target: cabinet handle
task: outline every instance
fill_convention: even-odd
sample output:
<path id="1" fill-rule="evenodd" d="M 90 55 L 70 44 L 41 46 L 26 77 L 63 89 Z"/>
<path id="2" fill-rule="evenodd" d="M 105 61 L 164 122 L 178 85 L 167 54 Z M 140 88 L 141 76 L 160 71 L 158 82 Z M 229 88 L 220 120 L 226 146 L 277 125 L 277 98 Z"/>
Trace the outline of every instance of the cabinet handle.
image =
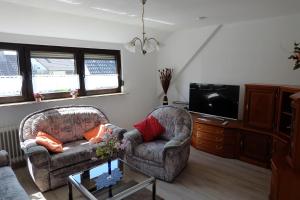
<path id="1" fill-rule="evenodd" d="M 243 144 L 243 139 L 241 139 L 240 144 L 240 148 L 243 149 L 244 143 Z"/>
<path id="2" fill-rule="evenodd" d="M 216 149 L 219 150 L 223 149 L 223 145 L 216 145 Z"/>
<path id="3" fill-rule="evenodd" d="M 224 141 L 223 140 L 223 138 L 221 137 L 217 137 L 214 139 L 218 142 Z"/>

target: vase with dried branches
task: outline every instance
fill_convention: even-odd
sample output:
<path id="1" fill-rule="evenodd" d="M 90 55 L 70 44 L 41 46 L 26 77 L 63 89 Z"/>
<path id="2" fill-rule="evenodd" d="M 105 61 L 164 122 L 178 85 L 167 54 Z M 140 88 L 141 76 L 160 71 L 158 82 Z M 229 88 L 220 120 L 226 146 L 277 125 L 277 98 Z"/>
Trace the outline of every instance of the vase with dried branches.
<path id="1" fill-rule="evenodd" d="M 163 101 L 163 105 L 168 105 L 168 101 L 167 92 L 169 88 L 170 83 L 172 78 L 172 76 L 174 69 L 168 68 L 163 68 L 165 69 L 158 70 L 160 74 L 160 79 L 162 86 L 164 94 Z"/>

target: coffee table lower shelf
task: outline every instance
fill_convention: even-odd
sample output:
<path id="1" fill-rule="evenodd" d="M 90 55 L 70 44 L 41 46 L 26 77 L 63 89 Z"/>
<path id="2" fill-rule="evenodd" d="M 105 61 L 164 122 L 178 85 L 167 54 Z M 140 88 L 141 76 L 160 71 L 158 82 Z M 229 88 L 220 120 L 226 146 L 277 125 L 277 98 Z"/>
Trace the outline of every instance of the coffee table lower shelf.
<path id="1" fill-rule="evenodd" d="M 110 164 L 106 163 L 100 165 L 92 168 L 69 176 L 68 178 L 69 200 L 73 200 L 73 187 L 83 195 L 86 199 L 95 200 L 99 199 L 101 195 L 100 199 L 119 200 L 123 199 L 151 185 L 152 185 L 152 199 L 156 199 L 156 179 L 153 177 L 145 174 L 136 168 L 131 166 L 121 159 L 117 159 L 110 162 Z M 111 166 L 113 170 L 120 170 L 121 174 L 120 180 L 115 183 L 103 188 L 97 189 L 99 187 L 97 179 L 106 175 L 108 171 L 108 166 Z M 137 177 L 141 177 L 138 181 L 133 179 Z M 98 195 L 97 194 L 102 194 Z"/>

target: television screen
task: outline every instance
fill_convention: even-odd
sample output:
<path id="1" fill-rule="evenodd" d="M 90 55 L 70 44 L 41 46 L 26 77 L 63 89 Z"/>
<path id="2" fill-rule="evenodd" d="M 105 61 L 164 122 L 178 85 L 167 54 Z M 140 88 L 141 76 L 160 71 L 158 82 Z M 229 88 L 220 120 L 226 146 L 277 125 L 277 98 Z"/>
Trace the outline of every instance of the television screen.
<path id="1" fill-rule="evenodd" d="M 240 87 L 236 85 L 224 85 L 208 84 L 190 83 L 189 109 L 190 111 L 197 112 L 205 114 L 217 116 L 234 119 L 238 119 L 238 115 L 239 93 Z"/>

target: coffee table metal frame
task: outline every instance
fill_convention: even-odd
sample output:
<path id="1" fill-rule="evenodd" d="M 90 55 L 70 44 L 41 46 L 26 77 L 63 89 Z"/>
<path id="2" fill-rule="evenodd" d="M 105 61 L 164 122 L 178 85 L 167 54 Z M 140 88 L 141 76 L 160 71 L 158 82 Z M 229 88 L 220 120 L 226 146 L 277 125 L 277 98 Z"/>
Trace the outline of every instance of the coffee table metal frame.
<path id="1" fill-rule="evenodd" d="M 140 190 L 145 188 L 150 185 L 152 185 L 152 199 L 155 200 L 156 194 L 156 178 L 152 177 L 150 177 L 150 178 L 121 192 L 117 194 L 112 197 L 106 199 L 113 200 L 120 200 Z M 97 200 L 97 198 L 89 191 L 82 185 L 77 182 L 73 177 L 74 174 L 68 177 L 68 178 L 69 200 L 73 200 L 73 190 L 72 192 L 73 186 L 87 199 L 92 200 Z M 117 160 L 119 160 L 131 168 L 139 172 L 140 173 L 146 175 L 138 169 L 130 165 L 124 161 L 120 159 Z M 75 173 L 78 174 L 78 173 L 79 172 Z"/>

